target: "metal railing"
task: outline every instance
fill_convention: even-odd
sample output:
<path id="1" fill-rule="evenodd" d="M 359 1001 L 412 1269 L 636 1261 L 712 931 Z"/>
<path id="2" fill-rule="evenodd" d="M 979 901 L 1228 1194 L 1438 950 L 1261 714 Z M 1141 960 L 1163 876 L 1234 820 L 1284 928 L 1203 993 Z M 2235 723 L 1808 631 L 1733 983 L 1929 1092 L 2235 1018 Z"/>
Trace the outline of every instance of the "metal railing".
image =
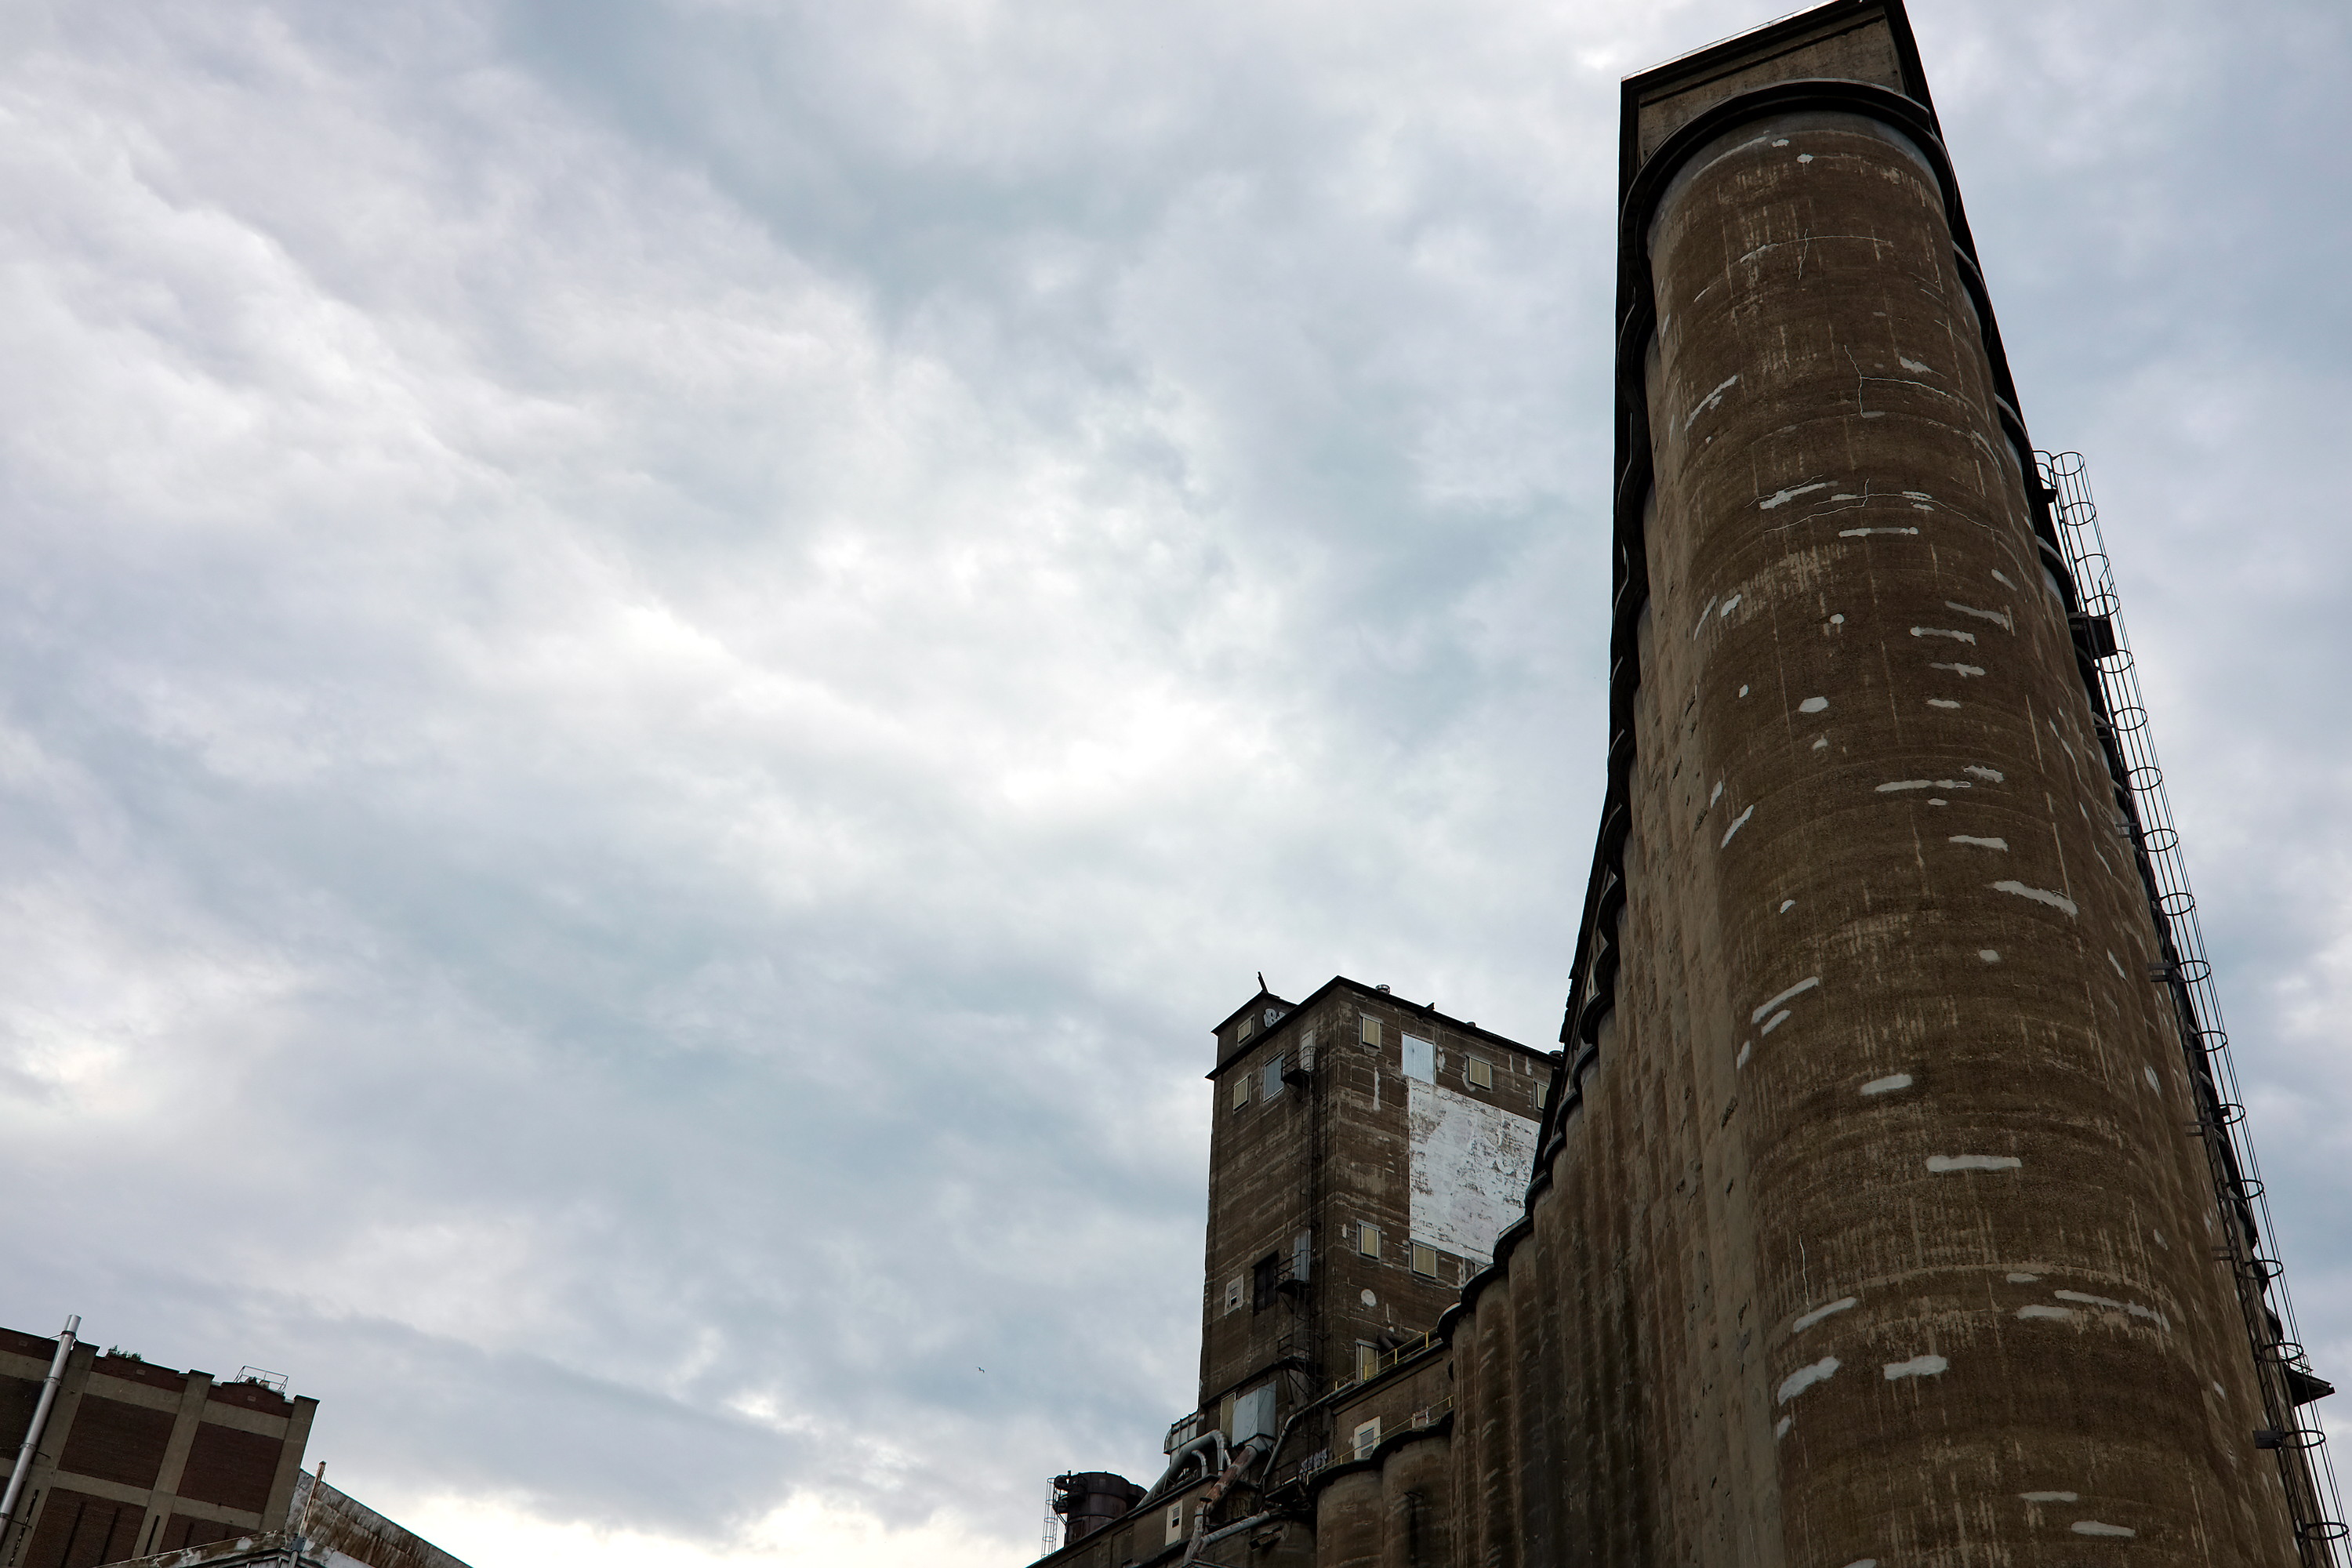
<path id="1" fill-rule="evenodd" d="M 2150 967 L 2149 979 L 2170 991 L 2198 1099 L 2199 1117 L 2189 1130 L 2204 1145 L 2228 1242 L 2216 1253 L 2231 1267 L 2269 1426 L 2256 1440 L 2275 1451 L 2305 1568 L 2337 1568 L 2336 1543 L 2347 1535 L 2323 1428 L 2302 1424 L 2299 1401 L 2315 1384 L 2274 1243 L 2275 1232 L 2253 1146 L 2245 1128 L 2243 1099 L 2181 848 L 2123 621 L 2111 565 L 2080 454 L 2036 452 L 2036 463 L 2076 593 L 2074 631 L 2095 700 L 2100 740 L 2117 786 L 2117 800 L 2156 919 L 2163 959 Z"/>

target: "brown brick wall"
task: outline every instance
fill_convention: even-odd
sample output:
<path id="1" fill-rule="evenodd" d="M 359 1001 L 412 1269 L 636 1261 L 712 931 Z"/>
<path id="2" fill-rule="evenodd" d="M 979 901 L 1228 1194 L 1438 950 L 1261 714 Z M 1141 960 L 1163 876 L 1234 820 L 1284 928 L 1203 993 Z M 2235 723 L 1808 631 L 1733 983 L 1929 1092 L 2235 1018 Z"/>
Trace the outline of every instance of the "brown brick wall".
<path id="1" fill-rule="evenodd" d="M 266 1508 L 283 1447 L 283 1440 L 205 1422 L 199 1423 L 178 1489 L 179 1494 L 194 1500 L 258 1514 Z"/>
<path id="2" fill-rule="evenodd" d="M 17 1568 L 93 1568 L 131 1557 L 137 1550 L 136 1535 L 144 1514 L 141 1505 L 116 1502 L 67 1488 L 49 1489 L 37 1522 Z"/>
<path id="3" fill-rule="evenodd" d="M 58 1462 L 60 1470 L 144 1489 L 155 1486 L 174 1422 L 173 1414 L 87 1393 L 79 1401 Z"/>

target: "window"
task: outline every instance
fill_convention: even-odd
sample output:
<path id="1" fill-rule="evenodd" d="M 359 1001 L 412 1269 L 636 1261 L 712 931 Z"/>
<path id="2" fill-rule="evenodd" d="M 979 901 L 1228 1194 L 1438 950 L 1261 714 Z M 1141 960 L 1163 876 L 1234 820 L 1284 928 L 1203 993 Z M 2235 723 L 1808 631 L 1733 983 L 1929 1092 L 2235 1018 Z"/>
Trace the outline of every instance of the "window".
<path id="1" fill-rule="evenodd" d="M 1353 1436 L 1354 1458 L 1360 1461 L 1368 1458 L 1381 1441 L 1381 1423 L 1378 1417 L 1355 1426 Z"/>
<path id="2" fill-rule="evenodd" d="M 1269 1100 L 1281 1093 L 1284 1087 L 1283 1073 L 1286 1065 L 1286 1057 L 1278 1053 L 1265 1065 L 1261 1099 Z"/>
<path id="3" fill-rule="evenodd" d="M 1540 1110 L 1547 1108 L 1549 1100 L 1549 1083 L 1547 1079 L 1538 1079 L 1533 1087 L 1533 1101 L 1535 1108 Z"/>
<path id="4" fill-rule="evenodd" d="M 1244 1277 L 1237 1276 L 1228 1281 L 1224 1294 L 1224 1311 L 1229 1314 L 1241 1309 L 1244 1300 Z"/>
<path id="5" fill-rule="evenodd" d="M 1252 1076 L 1246 1073 L 1238 1076 L 1232 1083 L 1231 1104 L 1235 1110 L 1244 1107 L 1249 1103 L 1251 1097 Z"/>
<path id="6" fill-rule="evenodd" d="M 1360 1019 L 1360 1039 L 1362 1044 L 1377 1047 L 1382 1043 L 1381 1026 L 1378 1019 L 1367 1016 Z"/>
<path id="7" fill-rule="evenodd" d="M 1168 1505 L 1165 1515 L 1165 1544 L 1173 1544 L 1184 1539 L 1184 1504 L 1181 1500 Z"/>
<path id="8" fill-rule="evenodd" d="M 1269 1255 L 1253 1265 L 1251 1276 L 1251 1305 L 1254 1311 L 1263 1310 L 1273 1304 L 1276 1297 L 1278 1274 L 1278 1255 Z"/>
<path id="9" fill-rule="evenodd" d="M 1294 1279 L 1304 1281 L 1310 1278 L 1311 1270 L 1312 1241 L 1311 1232 L 1302 1231 L 1294 1236 L 1291 1247 L 1292 1258 L 1291 1273 Z"/>
<path id="10" fill-rule="evenodd" d="M 1359 1223 L 1356 1226 L 1356 1248 L 1360 1255 L 1376 1258 L 1380 1258 L 1381 1240 L 1380 1226 L 1368 1223 Z"/>
<path id="11" fill-rule="evenodd" d="M 1236 1043 L 1245 1040 L 1253 1035 L 1256 1026 L 1256 1018 L 1253 1016 L 1245 1016 L 1237 1026 L 1234 1037 Z"/>
<path id="12" fill-rule="evenodd" d="M 1433 1083 L 1435 1075 L 1434 1043 L 1407 1035 L 1402 1037 L 1402 1071 L 1407 1078 L 1428 1083 Z"/>
<path id="13" fill-rule="evenodd" d="M 1357 1382 L 1368 1382 L 1379 1374 L 1380 1352 L 1374 1344 L 1360 1341 L 1355 1347 L 1355 1366 Z"/>
<path id="14" fill-rule="evenodd" d="M 1438 1270 L 1438 1255 L 1434 1247 L 1416 1243 L 1412 1246 L 1412 1270 L 1417 1275 L 1435 1279 Z"/>
<path id="15" fill-rule="evenodd" d="M 1473 1056 L 1465 1058 L 1465 1072 L 1467 1081 L 1474 1087 L 1491 1089 L 1494 1086 L 1494 1077 L 1492 1065 L 1485 1059 Z"/>
<path id="16" fill-rule="evenodd" d="M 1269 1383 L 1241 1394 L 1235 1405 L 1234 1423 L 1230 1440 L 1237 1446 L 1255 1436 L 1272 1436 L 1276 1435 L 1276 1384 Z"/>

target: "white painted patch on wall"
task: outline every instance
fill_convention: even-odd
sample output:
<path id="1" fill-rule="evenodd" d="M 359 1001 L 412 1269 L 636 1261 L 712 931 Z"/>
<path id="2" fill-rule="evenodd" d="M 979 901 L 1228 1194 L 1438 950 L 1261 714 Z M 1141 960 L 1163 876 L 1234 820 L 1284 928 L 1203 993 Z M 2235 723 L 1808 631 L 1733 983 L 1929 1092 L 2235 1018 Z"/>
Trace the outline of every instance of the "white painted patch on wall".
<path id="1" fill-rule="evenodd" d="M 1532 1165 L 1534 1122 L 1507 1110 L 1428 1082 L 1407 1081 L 1410 1148 L 1410 1233 L 1414 1242 L 1472 1258 L 1483 1266 L 1491 1259 L 1494 1237 L 1520 1216 Z"/>
<path id="2" fill-rule="evenodd" d="M 1776 1442 L 1784 1437 L 1793 1426 L 1793 1415 L 1784 1415 L 1775 1424 L 1774 1436 Z"/>
<path id="3" fill-rule="evenodd" d="M 2037 1274 L 2023 1272 L 2011 1272 L 2005 1277 L 2010 1283 L 2037 1283 L 2042 1277 Z"/>
<path id="4" fill-rule="evenodd" d="M 1717 612 L 1717 618 L 1727 618 L 1741 602 L 1744 595 L 1735 594 L 1722 604 Z"/>
<path id="5" fill-rule="evenodd" d="M 2137 1532 L 2135 1529 L 2088 1520 L 2075 1521 L 2069 1527 L 2074 1533 L 2095 1537 L 2136 1538 Z"/>
<path id="6" fill-rule="evenodd" d="M 1376 1295 L 1370 1289 L 1364 1289 L 1359 1296 L 1362 1305 L 1369 1308 L 1377 1307 L 1378 1301 Z"/>
<path id="7" fill-rule="evenodd" d="M 2143 1071 L 2149 1089 L 2153 1091 L 2160 1092 L 2160 1080 L 2153 1067 L 2144 1064 Z"/>
<path id="8" fill-rule="evenodd" d="M 1914 361 L 1898 353 L 1897 357 L 1898 364 L 1904 369 L 1916 373 L 1930 373 L 1932 366 Z M 1906 494 L 1912 494 L 1916 492 L 1906 492 Z"/>
<path id="9" fill-rule="evenodd" d="M 2005 775 L 2000 771 L 1979 765 L 1970 764 L 1964 766 L 1961 771 L 1978 779 L 1995 784 L 2005 782 Z"/>
<path id="10" fill-rule="evenodd" d="M 1892 793 L 1935 788 L 1941 789 L 1966 790 L 1973 787 L 1971 781 L 1945 779 L 1936 780 L 1920 779 L 1890 782 L 1875 786 L 1876 793 Z"/>
<path id="11" fill-rule="evenodd" d="M 2108 950 L 2105 955 L 2111 966 L 2121 979 L 2128 979 L 2127 975 L 2112 952 Z"/>
<path id="12" fill-rule="evenodd" d="M 1802 700 L 1799 705 L 1799 711 L 1809 714 L 1824 711 L 1830 705 L 1825 696 L 1812 696 Z"/>
<path id="13" fill-rule="evenodd" d="M 1929 699 L 1927 703 L 1931 707 L 1948 710 L 1957 709 L 1962 706 L 1958 701 L 1946 699 Z"/>
<path id="14" fill-rule="evenodd" d="M 1725 785 L 1724 781 L 1718 780 L 1709 796 L 1708 805 L 1709 809 L 1718 802 L 1724 793 Z"/>
<path id="15" fill-rule="evenodd" d="M 2078 1316 L 2073 1310 L 2039 1304 L 2030 1304 L 2020 1309 L 2016 1314 L 2019 1319 L 2027 1321 L 2039 1320 L 2070 1321 Z"/>
<path id="16" fill-rule="evenodd" d="M 1781 1009 L 1763 1023 L 1759 1034 L 1767 1036 L 1792 1015 L 1788 1009 Z"/>
<path id="17" fill-rule="evenodd" d="M 2118 1310 L 2154 1322 L 2168 1331 L 2168 1320 L 2160 1312 L 2139 1304 L 2058 1289 L 2052 1293 L 2060 1300 Z"/>
<path id="18" fill-rule="evenodd" d="M 1749 694 L 1750 687 L 1746 684 L 1742 684 L 1738 690 L 1738 696 L 1742 699 Z"/>
<path id="19" fill-rule="evenodd" d="M 1916 535 L 1920 531 L 1916 527 L 1864 527 L 1839 530 L 1839 537 L 1864 537 L 1879 534 L 1906 535 Z"/>
<path id="20" fill-rule="evenodd" d="M 1968 1154 L 1928 1156 L 1926 1167 L 1932 1173 L 1940 1173 L 1974 1171 L 1993 1172 L 2021 1168 L 2021 1159 L 2015 1156 L 2002 1156 Z"/>
<path id="21" fill-rule="evenodd" d="M 1790 899 L 1782 901 L 1779 907 L 1779 913 L 1784 914 L 1796 906 L 1796 900 Z"/>
<path id="22" fill-rule="evenodd" d="M 1992 889 L 2024 898 L 2061 910 L 2071 917 L 2076 916 L 2079 911 L 2074 901 L 2057 892 L 2030 887 L 2016 880 L 2005 879 L 1990 885 Z"/>
<path id="23" fill-rule="evenodd" d="M 1998 837 L 1986 837 L 1965 835 L 1954 835 L 1949 837 L 1949 842 L 1977 847 L 2005 853 L 2009 847 L 2004 839 Z"/>
<path id="24" fill-rule="evenodd" d="M 2011 617 L 2007 612 L 1984 609 L 1948 600 L 1944 602 L 1945 607 L 2001 626 L 2006 630 L 2015 630 Z"/>
<path id="25" fill-rule="evenodd" d="M 1700 415 L 1718 405 L 1723 396 L 1740 379 L 1736 373 L 1718 385 L 1696 405 L 1685 418 L 1685 433 Z"/>
<path id="26" fill-rule="evenodd" d="M 2079 1500 L 2079 1494 L 2072 1491 L 2035 1491 L 2018 1494 L 2024 1500 L 2037 1504 L 2059 1502 L 2073 1503 Z"/>
<path id="27" fill-rule="evenodd" d="M 1799 154 L 1796 161 L 1801 164 L 1809 163 L 1814 160 L 1814 155 L 1808 153 Z"/>
<path id="28" fill-rule="evenodd" d="M 1753 816 L 1756 806 L 1752 804 L 1734 819 L 1725 832 L 1718 847 L 1727 847 L 1732 837 L 1747 824 Z"/>
<path id="29" fill-rule="evenodd" d="M 1948 1370 L 1949 1363 L 1946 1357 L 1932 1353 L 1925 1353 L 1902 1362 L 1886 1363 L 1883 1367 L 1884 1379 L 1890 1382 L 1910 1377 L 1937 1375 Z"/>
<path id="30" fill-rule="evenodd" d="M 1871 1080 L 1863 1085 L 1859 1091 L 1864 1097 L 1874 1097 L 1899 1091 L 1912 1086 L 1914 1080 L 1908 1073 L 1897 1073 Z"/>
<path id="31" fill-rule="evenodd" d="M 1943 637 L 1972 645 L 1978 640 L 1974 634 L 1961 630 L 1919 626 L 1916 626 L 1910 628 L 1910 635 L 1916 637 Z"/>
<path id="32" fill-rule="evenodd" d="M 1717 601 L 1712 596 L 1701 612 L 1692 635 L 1694 641 L 1703 632 Z"/>
<path id="33" fill-rule="evenodd" d="M 1816 739 L 1812 745 L 1811 750 L 1817 750 L 1828 749 L 1829 743 L 1825 736 Z"/>
<path id="34" fill-rule="evenodd" d="M 1997 569 L 1992 569 L 1990 574 L 1993 578 L 2014 590 L 2017 585 Z"/>
<path id="35" fill-rule="evenodd" d="M 1830 618 L 1830 624 L 1836 626 L 1842 626 L 1845 618 L 1842 613 L 1833 614 Z"/>
<path id="36" fill-rule="evenodd" d="M 1949 663 L 1937 662 L 1931 664 L 1929 668 L 1952 671 L 1964 679 L 1983 677 L 1986 672 L 1983 668 L 1962 663 Z"/>
<path id="37" fill-rule="evenodd" d="M 1752 1056 L 1754 1041 L 1745 1042 L 1735 1060 L 1735 1069 L 1744 1068 Z"/>
<path id="38" fill-rule="evenodd" d="M 1757 1007 L 1751 1015 L 1751 1023 L 1760 1023 L 1769 1013 L 1806 992 L 1817 988 L 1821 978 L 1817 975 L 1801 980 Z"/>
<path id="39" fill-rule="evenodd" d="M 1784 1405 L 1809 1387 L 1826 1381 L 1839 1369 L 1841 1363 L 1833 1355 L 1800 1369 L 1781 1382 L 1777 1394 L 1777 1403 Z"/>
<path id="40" fill-rule="evenodd" d="M 1858 1305 L 1856 1298 L 1847 1297 L 1804 1313 L 1791 1322 L 1791 1333 L 1801 1332 L 1831 1316 Z"/>
<path id="41" fill-rule="evenodd" d="M 1996 963 L 2000 962 L 2000 954 L 1997 950 L 1988 949 L 1979 950 L 1978 955 L 1985 963 Z"/>

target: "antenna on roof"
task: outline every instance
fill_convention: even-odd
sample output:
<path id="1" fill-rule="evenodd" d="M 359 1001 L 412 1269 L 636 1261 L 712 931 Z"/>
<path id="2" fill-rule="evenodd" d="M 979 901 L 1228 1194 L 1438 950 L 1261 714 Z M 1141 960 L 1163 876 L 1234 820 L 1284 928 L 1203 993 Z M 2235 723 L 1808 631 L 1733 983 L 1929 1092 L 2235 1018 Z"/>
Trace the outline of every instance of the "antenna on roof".
<path id="1" fill-rule="evenodd" d="M 1261 993 L 1265 993 L 1266 989 L 1264 974 L 1262 971 L 1257 971 L 1256 975 Z"/>

